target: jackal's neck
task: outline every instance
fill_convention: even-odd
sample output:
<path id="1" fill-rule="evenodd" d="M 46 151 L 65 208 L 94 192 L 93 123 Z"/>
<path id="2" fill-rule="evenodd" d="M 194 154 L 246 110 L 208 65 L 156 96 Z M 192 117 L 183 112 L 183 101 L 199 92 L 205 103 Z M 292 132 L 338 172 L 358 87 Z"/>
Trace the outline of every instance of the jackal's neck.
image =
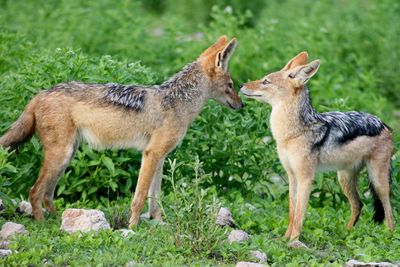
<path id="1" fill-rule="evenodd" d="M 319 114 L 314 108 L 312 105 L 312 101 L 309 92 L 308 88 L 305 86 L 304 87 L 301 91 L 297 102 L 297 111 L 299 123 L 304 127 L 308 127 L 318 122 L 319 120 Z"/>
<path id="2" fill-rule="evenodd" d="M 290 139 L 298 137 L 306 133 L 310 127 L 319 121 L 319 115 L 313 107 L 309 93 L 308 88 L 304 87 L 299 94 L 290 100 L 273 106 L 270 120 L 272 133 L 277 142 L 282 141 L 286 141 Z"/>
<path id="3" fill-rule="evenodd" d="M 167 108 L 174 108 L 178 106 L 186 106 L 189 108 L 197 109 L 202 108 L 207 98 L 207 90 L 204 89 L 208 82 L 208 78 L 202 69 L 200 63 L 196 61 L 186 66 L 179 72 L 163 83 L 159 87 L 164 93 L 162 100 L 162 105 Z"/>

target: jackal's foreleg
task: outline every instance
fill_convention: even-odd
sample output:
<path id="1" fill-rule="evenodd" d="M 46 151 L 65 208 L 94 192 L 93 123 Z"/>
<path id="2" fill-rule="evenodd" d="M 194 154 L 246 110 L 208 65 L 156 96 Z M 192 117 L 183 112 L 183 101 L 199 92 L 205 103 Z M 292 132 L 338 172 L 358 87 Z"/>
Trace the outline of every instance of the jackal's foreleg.
<path id="1" fill-rule="evenodd" d="M 149 217 L 150 219 L 154 219 L 158 221 L 162 221 L 162 213 L 158 203 L 160 197 L 161 191 L 162 178 L 163 170 L 163 163 L 165 162 L 161 162 L 158 167 L 152 181 L 148 197 L 149 197 Z"/>
<path id="2" fill-rule="evenodd" d="M 295 177 L 297 182 L 296 199 L 296 204 L 295 206 L 291 232 L 289 240 L 295 240 L 299 238 L 303 225 L 304 218 L 308 203 L 309 197 L 311 191 L 313 178 L 314 178 L 315 171 L 312 166 L 308 166 L 307 162 L 302 162 L 299 167 L 295 171 Z"/>
<path id="3" fill-rule="evenodd" d="M 165 158 L 169 151 L 173 149 L 179 139 L 177 136 L 165 134 L 166 130 L 160 128 L 159 133 L 154 133 L 147 148 L 144 151 L 142 157 L 142 163 L 134 196 L 132 201 L 130 210 L 131 212 L 131 216 L 129 222 L 129 227 L 133 227 L 137 225 L 138 221 L 146 200 L 151 185 L 155 176 L 159 177 L 157 173 L 162 171 L 162 166 Z M 154 186 L 154 192 L 160 191 L 161 184 L 161 180 L 158 180 Z"/>
<path id="4" fill-rule="evenodd" d="M 285 234 L 285 239 L 289 239 L 291 235 L 293 224 L 294 215 L 296 207 L 296 200 L 297 182 L 293 173 L 289 168 L 287 171 L 289 182 L 289 224 L 287 230 Z"/>

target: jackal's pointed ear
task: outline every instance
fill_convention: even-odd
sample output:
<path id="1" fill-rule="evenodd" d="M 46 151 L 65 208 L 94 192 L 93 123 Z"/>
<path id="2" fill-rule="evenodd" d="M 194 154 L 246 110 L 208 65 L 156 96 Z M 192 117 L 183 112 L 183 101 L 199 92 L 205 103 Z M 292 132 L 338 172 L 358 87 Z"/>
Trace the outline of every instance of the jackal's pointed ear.
<path id="1" fill-rule="evenodd" d="M 224 48 L 222 51 L 218 52 L 216 57 L 215 60 L 215 65 L 217 68 L 221 68 L 222 70 L 227 71 L 227 68 L 230 58 L 234 51 L 237 44 L 237 39 L 235 38 L 233 38 Z"/>
<path id="2" fill-rule="evenodd" d="M 289 78 L 297 80 L 299 83 L 303 85 L 307 83 L 310 78 L 318 71 L 320 64 L 320 60 L 315 60 L 310 63 L 306 65 L 299 66 L 291 70 L 288 76 Z"/>
<path id="3" fill-rule="evenodd" d="M 200 56 L 201 57 L 207 57 L 223 49 L 223 47 L 225 47 L 228 42 L 228 39 L 226 35 L 222 35 L 215 43 L 204 51 Z"/>
<path id="4" fill-rule="evenodd" d="M 308 54 L 306 51 L 302 51 L 304 52 L 301 52 L 289 61 L 282 70 L 283 71 L 289 70 L 294 68 L 298 66 L 307 64 L 308 60 Z"/>

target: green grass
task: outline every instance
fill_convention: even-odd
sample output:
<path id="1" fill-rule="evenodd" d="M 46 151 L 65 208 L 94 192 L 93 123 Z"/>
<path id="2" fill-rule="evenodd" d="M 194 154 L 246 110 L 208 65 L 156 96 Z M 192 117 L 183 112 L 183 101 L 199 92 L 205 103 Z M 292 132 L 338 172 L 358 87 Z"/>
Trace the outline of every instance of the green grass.
<path id="1" fill-rule="evenodd" d="M 400 258 L 400 227 L 390 234 L 385 227 L 371 222 L 371 210 L 365 209 L 356 227 L 350 232 L 344 229 L 350 214 L 348 206 L 344 203 L 335 209 L 330 206 L 308 209 L 302 241 L 310 247 L 310 251 L 289 249 L 286 241 L 282 238 L 287 222 L 287 203 L 264 201 L 258 198 L 250 202 L 256 208 L 252 209 L 242 203 L 236 203 L 229 205 L 238 224 L 252 236 L 248 243 L 229 245 L 226 239 L 231 229 L 219 229 L 215 235 L 219 241 L 215 243 L 207 239 L 207 231 L 205 231 L 205 240 L 201 251 L 195 251 L 187 243 L 177 244 L 174 238 L 175 227 L 171 210 L 166 213 L 166 221 L 171 224 L 161 225 L 142 220 L 134 236 L 124 239 L 118 231 L 103 231 L 98 234 L 76 234 L 70 235 L 60 230 L 60 216 L 48 219 L 45 223 L 35 223 L 29 218 L 17 217 L 13 220 L 24 224 L 29 232 L 27 236 L 19 236 L 12 241 L 10 247 L 18 252 L 1 261 L 11 266 L 32 265 L 41 265 L 46 261 L 57 266 L 68 265 L 76 266 L 89 265 L 107 266 L 123 265 L 130 261 L 145 265 L 165 266 L 172 265 L 233 265 L 238 261 L 252 260 L 249 254 L 250 250 L 263 250 L 267 255 L 269 264 L 273 266 L 297 266 L 301 265 L 308 266 L 321 265 L 342 266 L 348 259 L 357 259 L 363 261 L 385 261 L 398 262 Z M 117 209 L 127 209 L 130 199 L 125 199 L 122 203 L 110 203 L 110 207 L 102 207 L 110 219 Z M 6 219 L 0 219 L 0 223 L 4 223 Z M 87 207 L 79 204 L 74 206 Z"/>
<path id="2" fill-rule="evenodd" d="M 393 113 L 400 110 L 400 95 L 398 91 L 400 64 L 400 3 L 391 0 L 341 1 L 264 1 L 212 0 L 202 1 L 149 1 L 103 0 L 84 2 L 78 0 L 48 1 L 43 0 L 29 1 L 0 1 L 0 133 L 5 132 L 19 115 L 28 101 L 39 91 L 63 82 L 74 80 L 99 83 L 150 84 L 161 82 L 193 60 L 222 34 L 238 37 L 239 45 L 229 65 L 235 85 L 261 77 L 266 73 L 279 69 L 298 52 L 307 49 L 312 59 L 321 58 L 322 64 L 319 73 L 308 83 L 317 111 L 360 110 L 376 114 L 392 127 L 395 144 L 393 163 L 392 201 L 395 217 L 399 221 L 398 208 L 400 204 L 400 121 Z M 130 260 L 145 264 L 168 264 L 230 265 L 239 260 L 249 259 L 248 251 L 255 248 L 266 251 L 271 265 L 342 265 L 347 259 L 399 261 L 399 228 L 392 234 L 387 233 L 384 226 L 375 226 L 371 221 L 371 199 L 360 195 L 366 206 L 360 221 L 354 231 L 348 233 L 344 227 L 349 216 L 347 202 L 332 173 L 316 176 L 302 239 L 312 251 L 290 251 L 281 237 L 287 224 L 287 180 L 276 153 L 274 141 L 265 145 L 262 138 L 271 136 L 268 121 L 270 109 L 267 105 L 245 99 L 246 109 L 234 112 L 211 101 L 191 126 L 184 140 L 167 158 L 180 164 L 174 172 L 177 188 L 167 181 L 163 184 L 164 202 L 167 225 L 155 225 L 150 222 L 143 222 L 132 239 L 126 240 L 111 231 L 95 235 L 67 235 L 59 231 L 60 218 L 52 219 L 43 224 L 31 222 L 30 218 L 11 216 L 11 209 L 2 214 L 1 223 L 8 219 L 25 224 L 30 232 L 29 236 L 17 238 L 11 245 L 20 252 L 0 261 L 12 265 L 42 265 L 45 258 L 57 266 L 69 263 L 73 265 L 123 264 Z M 125 223 L 131 195 L 135 187 L 140 164 L 140 153 L 131 150 L 96 152 L 84 144 L 61 178 L 56 193 L 58 210 L 70 207 L 98 207 L 104 210 L 115 226 Z M 25 198 L 36 179 L 42 156 L 38 140 L 34 138 L 16 152 L 0 151 L 0 193 L 2 198 Z M 232 247 L 226 244 L 226 229 L 215 229 L 212 222 L 218 205 L 225 205 L 231 208 L 240 227 L 252 235 L 251 243 Z M 368 191 L 368 180 L 364 170 L 360 179 L 360 194 Z M 195 189 L 183 185 L 194 185 L 196 167 L 202 178 Z M 171 166 L 167 164 L 164 178 L 171 181 Z M 250 203 L 257 208 L 251 211 L 245 203 Z M 279 183 L 271 178 L 281 176 Z M 121 219 L 114 223 L 114 216 Z"/>

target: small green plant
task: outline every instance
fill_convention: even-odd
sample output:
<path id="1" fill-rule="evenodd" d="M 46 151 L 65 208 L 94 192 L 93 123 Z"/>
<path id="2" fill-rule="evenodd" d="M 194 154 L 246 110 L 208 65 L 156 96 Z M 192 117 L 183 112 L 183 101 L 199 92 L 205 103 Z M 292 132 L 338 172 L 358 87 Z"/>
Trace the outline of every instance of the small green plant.
<path id="1" fill-rule="evenodd" d="M 172 191 L 166 196 L 169 204 L 167 209 L 163 206 L 161 207 L 171 235 L 173 237 L 175 246 L 180 249 L 189 248 L 189 252 L 197 255 L 204 254 L 211 256 L 218 248 L 226 237 L 226 230 L 222 229 L 216 225 L 216 216 L 221 205 L 217 199 L 215 188 L 211 187 L 207 188 L 202 187 L 203 182 L 211 177 L 204 174 L 200 160 L 197 156 L 194 162 L 189 164 L 193 171 L 195 177 L 192 181 L 185 178 L 176 180 L 176 173 L 183 162 L 177 163 L 177 160 L 168 160 L 170 167 L 169 174 L 165 176 L 166 180 L 170 182 Z"/>

